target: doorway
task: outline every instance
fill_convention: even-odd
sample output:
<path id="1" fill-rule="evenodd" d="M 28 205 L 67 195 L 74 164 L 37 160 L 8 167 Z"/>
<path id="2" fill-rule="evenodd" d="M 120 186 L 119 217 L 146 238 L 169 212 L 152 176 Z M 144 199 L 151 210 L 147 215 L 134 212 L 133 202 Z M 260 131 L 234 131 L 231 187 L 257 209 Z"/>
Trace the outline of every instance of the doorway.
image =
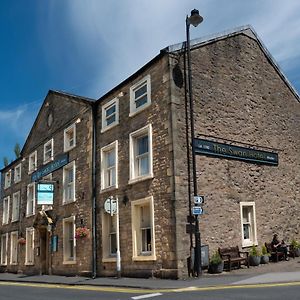
<path id="1" fill-rule="evenodd" d="M 40 273 L 41 275 L 45 275 L 49 274 L 49 234 L 46 228 L 45 229 L 44 227 L 39 229 L 39 235 L 40 239 L 39 244 L 38 253 L 37 253 L 40 257 Z"/>

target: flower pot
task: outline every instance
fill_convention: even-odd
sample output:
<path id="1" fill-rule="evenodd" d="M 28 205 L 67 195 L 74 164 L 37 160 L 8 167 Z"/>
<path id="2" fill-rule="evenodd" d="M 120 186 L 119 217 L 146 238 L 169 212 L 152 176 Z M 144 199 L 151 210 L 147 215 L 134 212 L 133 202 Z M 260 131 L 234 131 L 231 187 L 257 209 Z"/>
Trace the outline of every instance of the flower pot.
<path id="1" fill-rule="evenodd" d="M 294 250 L 295 256 L 298 257 L 300 256 L 300 248 L 298 248 Z"/>
<path id="2" fill-rule="evenodd" d="M 249 264 L 252 266 L 257 266 L 259 265 L 261 260 L 261 256 L 249 256 Z"/>
<path id="3" fill-rule="evenodd" d="M 263 255 L 262 254 L 261 259 L 260 263 L 262 264 L 266 264 L 269 263 L 269 256 L 267 255 Z"/>
<path id="4" fill-rule="evenodd" d="M 220 273 L 222 273 L 224 268 L 224 262 L 222 261 L 221 263 L 217 264 L 210 264 L 209 267 L 209 273 L 215 274 Z"/>

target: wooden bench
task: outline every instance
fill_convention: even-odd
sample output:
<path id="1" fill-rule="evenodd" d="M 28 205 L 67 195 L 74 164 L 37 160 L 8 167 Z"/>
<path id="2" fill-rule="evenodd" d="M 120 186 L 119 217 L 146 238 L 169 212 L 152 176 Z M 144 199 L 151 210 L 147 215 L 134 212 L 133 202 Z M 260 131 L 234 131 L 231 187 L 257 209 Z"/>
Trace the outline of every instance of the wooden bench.
<path id="1" fill-rule="evenodd" d="M 269 243 L 265 242 L 265 245 L 267 249 L 267 252 L 270 253 L 271 256 L 270 259 L 275 262 L 278 262 L 280 258 L 284 259 L 284 254 L 285 256 L 284 252 L 279 251 L 272 246 L 272 243 Z"/>
<path id="2" fill-rule="evenodd" d="M 234 247 L 222 248 L 218 248 L 218 251 L 221 257 L 224 262 L 224 266 L 228 268 L 230 272 L 232 268 L 235 264 L 238 268 L 240 268 L 242 264 L 247 266 L 249 268 L 248 252 L 244 251 L 239 251 L 238 245 Z"/>

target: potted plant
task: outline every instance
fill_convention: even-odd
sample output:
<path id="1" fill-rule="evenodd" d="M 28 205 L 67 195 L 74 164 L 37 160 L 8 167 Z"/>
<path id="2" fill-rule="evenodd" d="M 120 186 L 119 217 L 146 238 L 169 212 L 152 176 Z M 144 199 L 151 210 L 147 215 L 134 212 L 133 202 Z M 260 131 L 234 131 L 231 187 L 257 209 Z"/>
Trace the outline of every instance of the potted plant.
<path id="1" fill-rule="evenodd" d="M 224 268 L 224 263 L 219 254 L 217 250 L 211 257 L 209 263 L 209 273 L 213 273 L 214 274 L 218 273 L 222 273 Z"/>
<path id="2" fill-rule="evenodd" d="M 295 256 L 298 257 L 300 256 L 300 243 L 295 240 L 296 239 L 292 239 L 290 246 L 290 250 L 294 252 Z"/>
<path id="3" fill-rule="evenodd" d="M 252 266 L 257 266 L 259 265 L 261 260 L 261 256 L 259 251 L 255 245 L 253 245 L 250 250 L 249 253 L 249 264 Z"/>
<path id="4" fill-rule="evenodd" d="M 269 254 L 265 245 L 263 245 L 261 251 L 262 252 L 261 259 L 260 263 L 263 264 L 269 263 L 270 252 Z"/>
<path id="5" fill-rule="evenodd" d="M 89 233 L 89 229 L 85 227 L 78 227 L 77 229 L 76 227 L 75 233 L 75 237 L 76 239 L 80 239 L 88 237 Z"/>

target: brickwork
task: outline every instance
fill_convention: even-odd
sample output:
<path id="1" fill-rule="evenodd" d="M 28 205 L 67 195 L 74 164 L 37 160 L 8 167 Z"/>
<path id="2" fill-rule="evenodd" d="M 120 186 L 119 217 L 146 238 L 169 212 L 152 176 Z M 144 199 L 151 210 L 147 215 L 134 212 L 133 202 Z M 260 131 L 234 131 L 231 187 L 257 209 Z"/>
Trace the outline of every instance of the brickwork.
<path id="1" fill-rule="evenodd" d="M 156 64 L 144 71 L 142 75 L 136 77 L 107 98 L 102 100 L 98 108 L 98 116 L 101 116 L 101 107 L 122 92 L 123 97 L 119 97 L 119 110 L 120 118 L 119 125 L 97 136 L 97 174 L 100 174 L 100 149 L 118 139 L 119 146 L 118 157 L 119 171 L 118 175 L 119 181 L 118 189 L 102 193 L 98 192 L 98 216 L 98 233 L 101 237 L 102 220 L 100 216 L 103 212 L 104 201 L 110 196 L 118 197 L 120 204 L 120 225 L 122 272 L 125 276 L 147 276 L 163 272 L 172 272 L 176 267 L 176 253 L 174 247 L 174 212 L 170 190 L 171 174 L 168 173 L 172 159 L 172 154 L 170 150 L 170 141 L 169 132 L 170 122 L 169 99 L 169 80 L 168 61 L 165 57 Z M 153 195 L 154 201 L 154 215 L 156 250 L 156 261 L 141 261 L 132 263 L 132 227 L 131 202 Z M 129 134 L 149 124 L 152 124 L 153 154 L 153 169 L 154 177 L 137 183 L 129 184 Z M 150 73 L 151 79 L 151 104 L 148 108 L 129 118 L 129 91 L 131 86 Z M 98 264 L 99 274 L 115 274 L 116 262 L 102 263 L 101 243 L 98 249 Z M 98 118 L 97 132 L 101 132 L 101 118 Z M 130 201 L 125 205 L 122 201 L 126 195 Z M 100 176 L 97 176 L 97 187 L 100 187 Z"/>
<path id="2" fill-rule="evenodd" d="M 11 166 L 12 170 L 18 163 L 22 162 L 22 180 L 4 191 L 4 196 L 8 195 L 12 198 L 12 194 L 17 191 L 21 191 L 20 221 L 7 224 L 2 227 L 2 232 L 9 232 L 17 230 L 20 236 L 26 237 L 26 228 L 33 227 L 39 211 L 41 211 L 41 206 L 36 205 L 36 212 L 34 216 L 26 217 L 27 190 L 27 186 L 31 181 L 31 174 L 28 173 L 28 157 L 33 151 L 37 151 L 37 164 L 39 170 L 43 165 L 44 143 L 53 137 L 54 143 L 54 161 L 58 155 L 64 153 L 64 130 L 70 125 L 80 119 L 76 127 L 76 147 L 69 151 L 69 161 L 75 161 L 76 169 L 76 201 L 72 203 L 63 205 L 62 203 L 63 185 L 63 168 L 58 169 L 52 173 L 52 179 L 55 183 L 55 192 L 53 210 L 48 212 L 49 216 L 53 217 L 54 225 L 52 234 L 58 236 L 58 251 L 51 254 L 52 274 L 82 274 L 91 273 L 91 258 L 85 254 L 92 251 L 91 244 L 91 237 L 84 242 L 78 241 L 76 249 L 76 256 L 79 263 L 72 265 L 63 265 L 63 219 L 75 215 L 75 219 L 76 227 L 83 225 L 91 229 L 91 152 L 92 145 L 91 134 L 91 107 L 82 102 L 76 101 L 62 95 L 58 95 L 54 93 L 49 95 L 46 99 L 33 128 L 22 151 L 22 157 Z M 40 242 L 39 228 L 35 230 L 34 250 L 35 256 L 34 266 L 25 266 L 25 245 L 19 245 L 18 258 L 18 265 L 14 266 L 9 264 L 2 268 L 10 272 L 23 272 L 27 274 L 35 274 L 40 273 L 41 265 L 41 258 L 37 255 L 38 251 L 43 251 Z M 53 115 L 53 123 L 49 128 L 47 121 L 49 110 Z M 12 200 L 10 206 L 10 218 L 11 220 Z M 10 243 L 8 246 L 8 253 L 10 256 Z"/>
<path id="3" fill-rule="evenodd" d="M 279 154 L 279 166 L 271 166 L 252 164 L 240 161 L 202 156 L 196 156 L 199 194 L 205 195 L 206 201 L 204 207 L 205 213 L 200 219 L 200 228 L 202 236 L 202 243 L 209 245 L 211 254 L 219 246 L 238 245 L 242 247 L 240 201 L 254 201 L 256 206 L 257 239 L 260 246 L 266 241 L 270 241 L 275 232 L 286 240 L 299 239 L 299 166 L 300 162 L 298 152 L 299 144 L 300 104 L 272 65 L 255 40 L 245 35 L 239 34 L 192 50 L 192 63 L 195 127 L 195 136 L 226 143 L 262 150 L 273 151 Z M 173 125 L 178 135 L 174 142 L 174 146 L 177 182 L 182 186 L 178 189 L 177 200 L 186 198 L 187 193 L 185 131 L 185 116 L 182 107 L 184 103 L 184 91 L 173 85 L 174 98 L 180 100 L 173 113 L 175 121 Z M 179 211 L 177 220 L 183 224 L 184 218 Z"/>
<path id="4" fill-rule="evenodd" d="M 272 166 L 201 155 L 196 156 L 199 194 L 205 195 L 204 215 L 199 218 L 202 243 L 209 245 L 210 254 L 221 246 L 237 245 L 242 248 L 242 231 L 241 202 L 255 202 L 255 211 L 258 246 L 270 240 L 274 233 L 287 240 L 300 238 L 299 172 L 300 162 L 298 151 L 299 145 L 300 103 L 253 35 L 254 34 L 235 34 L 192 47 L 192 63 L 195 127 L 195 136 L 217 142 L 279 153 L 279 166 Z M 165 51 L 133 75 L 96 102 L 96 181 L 95 185 L 96 201 L 97 276 L 107 276 L 116 275 L 116 260 L 114 255 L 107 256 L 106 250 L 110 233 L 107 233 L 107 214 L 104 210 L 104 201 L 110 197 L 119 199 L 121 265 L 123 276 L 187 277 L 187 258 L 190 254 L 190 235 L 186 233 L 187 217 L 189 213 L 186 130 L 184 71 L 182 51 Z M 55 157 L 64 152 L 64 129 L 76 122 L 76 147 L 69 151 L 69 162 L 76 161 L 76 201 L 63 206 L 63 168 L 53 171 L 52 180 L 56 182 L 55 202 L 49 216 L 55 221 L 52 234 L 58 236 L 58 250 L 48 257 L 54 274 L 92 274 L 92 236 L 76 242 L 76 264 L 63 264 L 63 220 L 74 215 L 76 227 L 82 226 L 92 229 L 92 183 L 93 124 L 91 103 L 78 97 L 51 91 L 45 101 L 22 151 L 22 157 L 11 164 L 3 173 L 22 162 L 22 181 L 3 191 L 2 198 L 21 190 L 21 206 L 20 221 L 1 226 L 1 233 L 17 230 L 25 237 L 25 229 L 36 224 L 42 227 L 43 219 L 39 214 L 26 218 L 26 200 L 27 186 L 31 181 L 31 176 L 28 172 L 28 156 L 37 149 L 39 169 L 43 164 L 44 143 L 53 138 Z M 153 173 L 142 180 L 131 180 L 130 173 L 131 160 L 130 135 L 143 127 L 152 132 Z M 145 251 L 137 257 L 135 248 L 137 244 L 134 233 L 138 214 L 134 214 L 135 203 L 147 203 L 151 208 L 153 198 L 153 214 L 155 250 Z M 102 190 L 101 167 L 101 149 L 118 140 L 118 186 Z M 130 90 L 144 78 L 150 78 L 151 104 L 137 113 L 130 115 Z M 25 246 L 19 245 L 19 265 L 1 266 L 1 271 L 39 273 L 42 268 L 37 250 L 42 248 L 42 238 L 36 233 L 35 240 L 35 265 L 25 267 Z M 112 100 L 118 98 L 119 124 L 107 130 L 102 130 L 102 108 Z M 1 204 L 0 216 L 3 208 Z"/>

